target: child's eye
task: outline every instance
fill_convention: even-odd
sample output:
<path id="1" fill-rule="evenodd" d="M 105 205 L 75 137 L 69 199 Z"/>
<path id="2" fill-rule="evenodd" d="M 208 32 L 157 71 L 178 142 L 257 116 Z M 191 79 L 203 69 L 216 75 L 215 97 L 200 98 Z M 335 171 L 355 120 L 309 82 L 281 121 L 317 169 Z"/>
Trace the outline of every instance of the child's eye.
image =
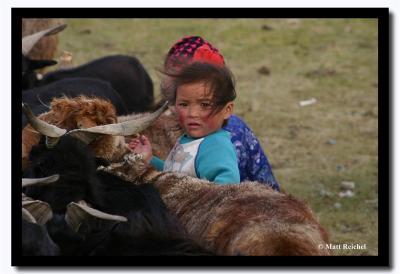
<path id="1" fill-rule="evenodd" d="M 211 107 L 211 103 L 203 102 L 199 105 L 203 108 L 210 108 Z"/>
<path id="2" fill-rule="evenodd" d="M 187 105 L 187 103 L 181 102 L 177 104 L 179 105 L 177 106 L 182 107 L 186 107 Z"/>

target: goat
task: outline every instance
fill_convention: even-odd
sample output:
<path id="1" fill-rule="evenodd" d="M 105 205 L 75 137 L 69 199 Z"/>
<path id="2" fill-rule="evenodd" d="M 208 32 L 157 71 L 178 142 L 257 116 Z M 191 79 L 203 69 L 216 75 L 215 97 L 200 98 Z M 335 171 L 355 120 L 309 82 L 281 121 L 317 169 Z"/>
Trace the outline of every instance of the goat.
<path id="1" fill-rule="evenodd" d="M 67 78 L 44 86 L 22 91 L 22 101 L 28 104 L 31 108 L 34 114 L 38 115 L 48 111 L 48 106 L 53 99 L 63 97 L 63 96 L 71 98 L 80 96 L 95 97 L 109 100 L 115 108 L 117 115 L 126 115 L 128 112 L 125 104 L 119 95 L 111 86 L 108 82 L 100 80 L 88 78 Z M 26 127 L 27 121 L 23 115 L 22 120 L 22 127 Z"/>
<path id="2" fill-rule="evenodd" d="M 156 189 L 150 184 L 138 186 L 132 185 L 116 176 L 100 171 L 96 171 L 97 166 L 94 155 L 86 143 L 78 139 L 75 131 L 69 134 L 62 135 L 56 143 L 51 146 L 41 143 L 33 148 L 30 154 L 31 165 L 25 171 L 25 177 L 44 177 L 54 174 L 59 174 L 59 180 L 50 184 L 26 187 L 25 192 L 27 196 L 49 203 L 54 213 L 54 217 L 48 222 L 48 228 L 50 235 L 59 246 L 63 255 L 208 255 L 212 254 L 187 236 L 185 231 L 173 216 L 169 215 Z M 68 218 L 63 218 L 70 208 L 75 206 L 75 211 L 84 211 L 88 215 L 99 217 L 107 216 L 107 220 L 98 225 L 98 222 L 72 221 Z M 40 121 L 35 120 L 30 113 L 27 117 L 40 133 L 46 133 L 46 129 L 36 127 Z M 77 206 L 80 201 L 84 201 L 93 208 L 83 205 Z M 77 132 L 90 132 L 91 128 Z M 82 212 L 74 215 L 82 216 Z M 107 213 L 100 213 L 99 210 Z"/>
<path id="3" fill-rule="evenodd" d="M 91 98 L 84 96 L 80 96 L 73 98 L 64 97 L 62 98 L 54 98 L 50 105 L 51 107 L 49 112 L 40 115 L 39 119 L 67 130 L 83 128 L 88 128 L 100 125 L 113 124 L 117 122 L 116 110 L 110 102 L 99 98 Z M 91 147 L 99 157 L 111 161 L 121 158 L 128 150 L 125 145 L 124 137 L 105 135 L 90 144 Z M 28 157 L 32 146 L 38 143 L 41 135 L 28 124 L 22 131 L 22 169 L 24 170 L 28 164 Z"/>
<path id="4" fill-rule="evenodd" d="M 106 56 L 74 68 L 55 71 L 45 74 L 42 80 L 38 80 L 35 85 L 40 86 L 46 85 L 62 79 L 73 77 L 83 77 L 99 79 L 104 81 L 108 81 L 111 85 L 121 97 L 125 103 L 129 112 L 142 112 L 151 110 L 154 103 L 154 97 L 153 84 L 149 74 L 137 58 L 131 56 L 117 55 L 112 56 Z"/>
<path id="5" fill-rule="evenodd" d="M 57 99 L 53 100 L 51 111 L 39 116 L 41 119 L 36 118 L 33 114 L 30 108 L 22 106 L 29 121 L 41 127 L 50 137 L 47 141 L 54 143 L 68 130 L 75 129 L 67 133 L 71 133 L 77 137 L 85 139 L 99 158 L 109 161 L 116 161 L 129 151 L 123 137 L 139 132 L 149 126 L 166 108 L 167 102 L 159 109 L 153 113 L 145 115 L 137 119 L 115 124 L 109 124 L 116 121 L 115 110 L 113 106 L 108 102 L 104 100 L 96 98 L 89 99 L 83 96 L 71 99 L 67 98 Z M 38 143 L 41 135 L 30 126 L 26 126 L 22 132 L 22 170 L 24 170 L 28 164 L 28 155 L 33 145 Z M 54 125 L 62 126 L 62 129 Z"/>
<path id="6" fill-rule="evenodd" d="M 49 235 L 47 230 L 45 226 L 36 224 L 22 219 L 22 228 L 21 232 L 22 238 L 22 256 L 54 256 L 59 255 L 60 250 L 58 246 L 54 242 Z"/>
<path id="7" fill-rule="evenodd" d="M 38 200 L 34 200 L 22 194 L 22 221 L 21 225 L 22 253 L 23 256 L 54 256 L 59 255 L 60 251 L 58 246 L 54 242 L 49 235 L 45 225 L 48 220 L 52 218 L 52 211 L 49 204 Z M 50 183 L 59 179 L 58 175 L 50 176 L 50 177 L 34 179 L 22 179 L 22 186 L 25 187 L 29 185 Z"/>
<path id="8" fill-rule="evenodd" d="M 56 54 L 59 41 L 57 33 L 50 36 L 44 37 L 38 41 L 30 51 L 27 56 L 31 59 L 40 60 L 47 60 L 54 59 Z M 64 20 L 60 19 L 50 18 L 22 18 L 22 37 L 30 35 L 47 29 L 53 26 L 62 25 L 64 24 Z"/>
<path id="9" fill-rule="evenodd" d="M 50 36 L 54 35 L 62 30 L 66 27 L 66 24 L 55 26 L 29 35 L 22 38 L 22 90 L 26 89 L 33 88 L 37 80 L 37 76 L 35 71 L 58 63 L 54 60 L 47 60 L 41 58 L 37 60 L 29 56 L 30 53 L 35 46 L 40 40 L 46 36 Z"/>
<path id="10" fill-rule="evenodd" d="M 319 247 L 324 246 L 329 240 L 328 234 L 319 222 L 307 204 L 289 195 L 277 192 L 268 186 L 255 182 L 231 185 L 217 185 L 204 180 L 177 173 L 167 172 L 162 173 L 152 170 L 147 170 L 141 154 L 126 154 L 122 163 L 113 163 L 106 167 L 99 167 L 100 170 L 111 173 L 134 183 L 152 183 L 158 190 L 169 211 L 175 215 L 185 227 L 189 234 L 196 238 L 207 248 L 220 255 L 266 255 L 277 256 L 300 255 L 330 255 L 330 251 Z"/>
<path id="11" fill-rule="evenodd" d="M 121 97 L 127 106 L 129 113 L 149 111 L 153 108 L 154 98 L 153 83 L 148 73 L 138 59 L 132 56 L 116 55 L 103 57 L 75 68 L 63 69 L 45 74 L 43 79 L 38 80 L 35 70 L 58 63 L 53 60 L 34 60 L 29 58 L 28 55 L 35 45 L 45 36 L 53 35 L 66 27 L 64 24 L 41 31 L 24 37 L 22 41 L 22 90 L 31 89 L 34 87 L 43 86 L 65 78 L 75 78 L 80 77 L 97 79 L 109 82 L 111 85 Z"/>

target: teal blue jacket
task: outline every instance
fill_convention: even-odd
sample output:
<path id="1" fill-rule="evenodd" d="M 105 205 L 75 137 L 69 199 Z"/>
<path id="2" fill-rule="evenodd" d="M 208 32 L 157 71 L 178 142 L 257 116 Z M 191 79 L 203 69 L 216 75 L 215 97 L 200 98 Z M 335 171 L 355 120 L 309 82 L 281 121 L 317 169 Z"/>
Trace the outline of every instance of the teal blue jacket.
<path id="1" fill-rule="evenodd" d="M 240 182 L 240 177 L 236 154 L 229 132 L 221 129 L 205 137 L 199 146 L 195 161 L 195 169 L 197 177 L 203 179 L 220 184 L 234 184 Z M 163 171 L 164 167 L 164 161 L 154 156 L 150 162 L 158 171 Z M 178 140 L 179 144 L 184 144 L 196 140 L 196 139 L 184 134 Z"/>

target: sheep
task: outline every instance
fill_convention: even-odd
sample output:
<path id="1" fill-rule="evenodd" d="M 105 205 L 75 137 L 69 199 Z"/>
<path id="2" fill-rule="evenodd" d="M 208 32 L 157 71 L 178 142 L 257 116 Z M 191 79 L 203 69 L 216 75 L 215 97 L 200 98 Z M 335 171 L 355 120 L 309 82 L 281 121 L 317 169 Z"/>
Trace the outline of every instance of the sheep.
<path id="1" fill-rule="evenodd" d="M 136 112 L 144 112 L 152 109 L 154 102 L 154 98 L 153 83 L 148 73 L 138 59 L 132 56 L 120 55 L 112 55 L 103 57 L 77 67 L 68 69 L 64 69 L 51 72 L 44 75 L 42 80 L 38 80 L 35 84 L 37 86 L 42 86 L 63 79 L 73 77 L 83 77 L 99 79 L 104 81 L 108 81 L 111 85 L 121 97 L 125 103 L 129 113 Z"/>
<path id="2" fill-rule="evenodd" d="M 320 224 L 310 208 L 306 203 L 289 195 L 277 192 L 268 186 L 255 182 L 231 185 L 219 185 L 203 180 L 182 174 L 170 172 L 158 172 L 151 169 L 148 170 L 141 154 L 132 154 L 124 155 L 124 161 L 120 163 L 113 163 L 106 167 L 98 167 L 102 171 L 111 173 L 133 183 L 151 183 L 157 188 L 169 211 L 175 215 L 185 227 L 189 234 L 199 240 L 202 245 L 219 255 L 254 255 L 277 256 L 302 255 L 330 255 L 330 251 L 319 247 L 324 247 L 329 241 L 328 233 Z"/>
<path id="3" fill-rule="evenodd" d="M 94 155 L 86 143 L 77 138 L 72 134 L 62 136 L 54 146 L 50 147 L 43 143 L 33 147 L 30 157 L 32 163 L 26 170 L 24 175 L 31 178 L 44 177 L 54 174 L 59 174 L 59 180 L 50 184 L 38 186 L 29 186 L 25 188 L 25 195 L 48 203 L 51 207 L 54 215 L 47 225 L 50 236 L 60 248 L 62 255 L 88 255 L 92 256 L 109 255 L 117 256 L 146 255 L 212 255 L 212 253 L 187 236 L 185 231 L 175 218 L 168 213 L 156 189 L 151 184 L 141 185 L 133 185 L 111 174 L 96 170 L 97 166 Z M 92 219 L 73 221 L 70 217 L 74 211 L 78 217 L 83 215 L 82 210 L 87 215 L 91 215 Z M 97 219 L 105 216 L 106 220 L 98 221 Z"/>

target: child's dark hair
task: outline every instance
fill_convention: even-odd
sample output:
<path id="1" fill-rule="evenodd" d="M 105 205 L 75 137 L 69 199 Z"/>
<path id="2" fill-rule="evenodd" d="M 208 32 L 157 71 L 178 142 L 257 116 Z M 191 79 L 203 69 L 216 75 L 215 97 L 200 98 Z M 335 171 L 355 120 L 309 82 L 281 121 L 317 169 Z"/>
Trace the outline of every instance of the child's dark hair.
<path id="1" fill-rule="evenodd" d="M 171 90 L 167 95 L 167 100 L 175 105 L 177 88 L 180 86 L 191 83 L 204 82 L 209 93 L 212 93 L 212 110 L 210 116 L 222 110 L 227 103 L 235 100 L 236 96 L 235 85 L 235 79 L 230 69 L 225 66 L 219 66 L 203 62 L 195 62 L 184 66 L 179 72 L 163 71 L 164 74 L 173 78 Z M 226 122 L 225 120 L 223 126 L 225 126 Z"/>

